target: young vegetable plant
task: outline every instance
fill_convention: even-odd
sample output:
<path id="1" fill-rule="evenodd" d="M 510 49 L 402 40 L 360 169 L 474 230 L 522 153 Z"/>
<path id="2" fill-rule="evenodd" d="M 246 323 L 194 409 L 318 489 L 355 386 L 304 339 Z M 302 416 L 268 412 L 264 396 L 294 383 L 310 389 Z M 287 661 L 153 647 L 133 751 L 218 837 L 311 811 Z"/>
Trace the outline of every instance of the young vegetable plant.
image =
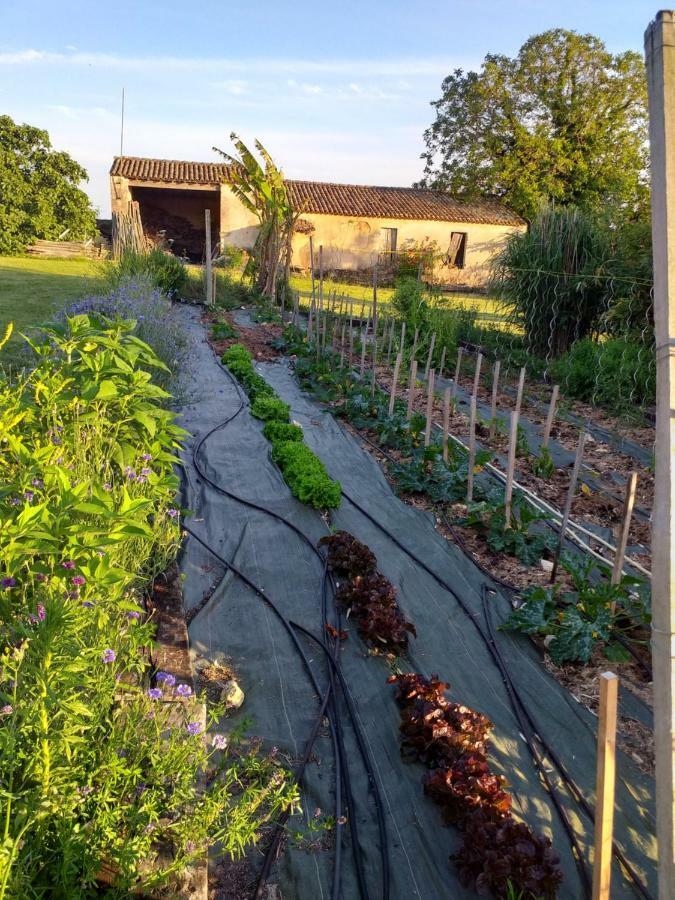
<path id="1" fill-rule="evenodd" d="M 533 457 L 531 464 L 533 474 L 537 477 L 549 482 L 555 471 L 555 466 L 551 454 L 547 447 L 542 447 L 538 456 Z"/>
<path id="2" fill-rule="evenodd" d="M 460 523 L 478 529 L 484 536 L 488 546 L 493 552 L 506 554 L 515 557 L 528 566 L 535 565 L 549 551 L 553 549 L 555 542 L 553 535 L 532 528 L 538 523 L 544 521 L 544 517 L 540 514 L 528 503 L 516 495 L 512 503 L 510 520 L 507 527 L 504 503 L 485 501 L 470 506 L 466 517 Z"/>

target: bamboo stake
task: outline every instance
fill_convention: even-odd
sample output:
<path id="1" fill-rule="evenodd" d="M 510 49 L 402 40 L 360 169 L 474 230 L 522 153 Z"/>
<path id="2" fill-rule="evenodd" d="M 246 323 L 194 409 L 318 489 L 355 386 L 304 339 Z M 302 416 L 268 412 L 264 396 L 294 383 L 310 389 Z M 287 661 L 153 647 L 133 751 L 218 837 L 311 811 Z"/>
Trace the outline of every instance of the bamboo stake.
<path id="1" fill-rule="evenodd" d="M 445 344 L 442 349 L 439 369 L 438 376 L 441 380 L 443 376 L 444 365 L 445 367 L 446 349 Z"/>
<path id="2" fill-rule="evenodd" d="M 425 379 L 428 378 L 435 345 L 436 338 L 436 334 L 434 331 L 431 338 L 430 346 L 427 358 L 425 370 Z"/>
<path id="3" fill-rule="evenodd" d="M 299 293 L 294 294 L 293 320 L 293 323 L 296 328 L 299 327 Z"/>
<path id="4" fill-rule="evenodd" d="M 454 383 L 457 387 L 460 382 L 461 365 L 463 353 L 463 347 L 459 346 L 458 348 L 454 379 Z"/>
<path id="5" fill-rule="evenodd" d="M 491 411 L 490 420 L 489 439 L 490 441 L 494 440 L 496 430 L 497 418 L 497 405 L 498 389 L 501 361 L 496 359 L 493 369 L 493 379 L 491 403 Z"/>
<path id="6" fill-rule="evenodd" d="M 313 239 L 311 235 L 309 236 L 310 258 L 311 286 L 312 286 L 312 303 L 316 308 L 316 294 L 315 277 L 314 262 Z"/>
<path id="7" fill-rule="evenodd" d="M 401 331 L 400 349 L 404 352 L 405 347 L 406 327 L 406 323 L 407 322 L 403 321 Z"/>
<path id="8" fill-rule="evenodd" d="M 473 387 L 473 395 L 477 396 L 479 384 L 482 361 L 483 358 L 482 353 L 479 352 L 477 356 L 474 376 Z"/>
<path id="9" fill-rule="evenodd" d="M 390 393 L 389 408 L 388 412 L 390 417 L 394 415 L 395 401 L 399 374 L 402 361 L 402 350 L 397 355 L 394 368 L 393 377 Z"/>
<path id="10" fill-rule="evenodd" d="M 350 366 L 352 361 L 353 351 L 353 317 L 350 312 L 349 327 L 349 354 Z"/>
<path id="11" fill-rule="evenodd" d="M 505 517 L 505 529 L 510 528 L 513 487 L 517 442 L 519 413 L 515 410 L 511 412 L 509 448 L 505 487 L 504 511 Z"/>
<path id="12" fill-rule="evenodd" d="M 324 307 L 323 296 L 323 247 L 320 243 L 319 248 L 319 308 L 322 312 Z"/>
<path id="13" fill-rule="evenodd" d="M 474 475 L 476 448 L 476 415 L 477 411 L 476 396 L 477 395 L 473 394 L 470 403 L 469 445 L 468 469 L 467 482 L 467 505 L 473 501 Z"/>
<path id="14" fill-rule="evenodd" d="M 635 500 L 637 483 L 637 472 L 633 471 L 629 476 L 626 487 L 620 532 L 615 555 L 611 579 L 611 582 L 614 586 L 620 582 L 622 574 L 632 515 Z M 612 603 L 612 615 L 615 611 L 616 603 Z"/>
<path id="15" fill-rule="evenodd" d="M 206 290 L 206 301 L 208 306 L 213 306 L 213 293 L 212 270 L 211 241 L 211 213 L 210 209 L 206 209 L 204 214 L 205 216 L 205 268 Z"/>
<path id="16" fill-rule="evenodd" d="M 542 448 L 548 447 L 552 426 L 554 419 L 559 391 L 559 387 L 556 383 L 552 389 L 551 397 L 544 430 L 542 444 Z"/>
<path id="17" fill-rule="evenodd" d="M 446 464 L 448 461 L 448 443 L 449 427 L 450 407 L 451 391 L 449 387 L 444 390 L 443 421 L 443 436 L 442 440 L 443 456 L 443 460 Z"/>
<path id="18" fill-rule="evenodd" d="M 594 851 L 592 900 L 610 900 L 613 834 L 613 825 L 615 798 L 617 709 L 619 679 L 615 673 L 605 672 L 599 676 L 600 688 L 598 723 Z"/>
<path id="19" fill-rule="evenodd" d="M 359 379 L 363 381 L 365 373 L 365 362 L 367 343 L 367 336 L 369 328 L 370 320 L 369 317 L 366 322 L 365 330 L 362 334 L 362 350 L 361 355 L 360 374 Z"/>
<path id="20" fill-rule="evenodd" d="M 373 320 L 376 324 L 377 320 L 377 267 L 375 264 L 373 271 L 373 297 L 372 312 Z M 375 330 L 376 336 L 377 334 L 376 328 Z"/>
<path id="21" fill-rule="evenodd" d="M 556 577 L 559 561 L 570 515 L 578 478 L 580 473 L 585 445 L 588 436 L 582 428 L 580 434 L 577 449 L 561 523 L 559 540 L 556 549 L 550 581 L 553 585 Z"/>
<path id="22" fill-rule="evenodd" d="M 414 333 L 414 337 L 411 354 L 411 360 L 416 359 L 416 355 L 418 339 L 419 330 L 420 329 L 416 328 Z"/>
<path id="23" fill-rule="evenodd" d="M 515 408 L 519 415 L 521 408 L 524 389 L 524 385 L 526 372 L 526 368 L 522 367 L 520 371 L 519 378 Z"/>
<path id="24" fill-rule="evenodd" d="M 413 360 L 411 364 L 410 373 L 408 392 L 408 401 L 406 418 L 409 422 L 412 416 L 417 370 L 417 361 Z"/>
<path id="25" fill-rule="evenodd" d="M 427 397 L 426 420 L 425 435 L 424 446 L 429 446 L 431 437 L 433 408 L 434 392 L 435 370 L 431 369 L 428 374 L 427 383 Z"/>
<path id="26" fill-rule="evenodd" d="M 375 397 L 376 376 L 377 354 L 377 335 L 373 335 L 372 354 L 372 369 L 371 392 L 371 397 Z"/>

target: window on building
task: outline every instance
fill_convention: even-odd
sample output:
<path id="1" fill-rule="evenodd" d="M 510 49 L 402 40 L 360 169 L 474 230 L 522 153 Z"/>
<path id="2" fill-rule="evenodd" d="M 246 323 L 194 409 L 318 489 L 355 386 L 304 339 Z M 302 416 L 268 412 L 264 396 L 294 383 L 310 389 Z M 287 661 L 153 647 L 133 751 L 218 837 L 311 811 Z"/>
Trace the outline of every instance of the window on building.
<path id="1" fill-rule="evenodd" d="M 397 244 L 398 228 L 381 228 L 383 240 L 382 253 L 387 256 L 393 256 L 397 249 Z"/>
<path id="2" fill-rule="evenodd" d="M 447 255 L 447 263 L 450 267 L 463 268 L 465 264 L 466 249 L 467 241 L 467 233 L 463 232 L 451 232 L 450 242 Z"/>

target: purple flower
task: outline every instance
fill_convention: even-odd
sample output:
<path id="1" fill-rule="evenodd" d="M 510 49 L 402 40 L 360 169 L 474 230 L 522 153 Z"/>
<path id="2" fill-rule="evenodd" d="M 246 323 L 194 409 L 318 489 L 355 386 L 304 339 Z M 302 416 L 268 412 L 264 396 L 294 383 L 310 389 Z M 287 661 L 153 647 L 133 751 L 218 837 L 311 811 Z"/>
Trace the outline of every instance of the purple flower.
<path id="1" fill-rule="evenodd" d="M 157 688 L 151 688 L 147 690 L 147 694 L 150 699 L 157 700 L 161 699 L 162 695 L 161 689 Z"/>
<path id="2" fill-rule="evenodd" d="M 122 748 L 118 748 L 116 752 L 116 753 L 119 758 L 123 758 L 127 756 L 128 755 L 128 751 L 126 749 Z"/>
<path id="3" fill-rule="evenodd" d="M 114 650 L 109 648 L 102 653 L 101 658 L 103 662 L 107 664 L 114 662 L 116 658 L 116 654 Z"/>
<path id="4" fill-rule="evenodd" d="M 180 696 L 184 697 L 188 697 L 192 695 L 192 690 L 190 686 L 186 684 L 179 684 L 176 689 L 176 693 Z"/>
<path id="5" fill-rule="evenodd" d="M 227 745 L 227 739 L 225 735 L 219 734 L 214 734 L 212 737 L 212 745 L 215 749 L 220 750 L 224 750 Z"/>
<path id="6" fill-rule="evenodd" d="M 175 677 L 170 673 L 159 671 L 156 676 L 156 682 L 163 682 L 170 687 L 175 685 L 176 681 Z"/>
<path id="7" fill-rule="evenodd" d="M 146 453 L 141 456 L 142 461 L 148 462 L 152 460 L 152 455 L 148 453 Z"/>
<path id="8" fill-rule="evenodd" d="M 34 492 L 30 490 L 26 490 L 23 495 L 24 499 L 29 503 L 33 500 L 34 496 Z"/>
<path id="9" fill-rule="evenodd" d="M 196 721 L 188 723 L 187 728 L 188 733 L 192 736 L 195 736 L 201 733 L 202 729 L 202 724 Z"/>
<path id="10" fill-rule="evenodd" d="M 34 577 L 36 581 L 40 583 L 44 583 L 48 580 L 46 575 L 38 572 L 39 573 L 35 573 Z"/>
<path id="11" fill-rule="evenodd" d="M 142 475 L 138 475 L 136 478 L 137 483 L 142 484 L 146 483 L 148 479 L 146 477 Z"/>
<path id="12" fill-rule="evenodd" d="M 136 474 L 134 469 L 130 466 L 126 466 L 123 471 L 125 476 L 129 479 L 133 481 L 136 477 Z"/>
<path id="13" fill-rule="evenodd" d="M 112 484 L 108 482 L 107 482 L 103 484 L 103 486 L 104 490 L 109 492 L 110 491 L 112 490 Z"/>
<path id="14" fill-rule="evenodd" d="M 19 506 L 21 501 L 18 497 L 14 497 L 9 500 L 9 505 L 14 507 Z"/>
<path id="15" fill-rule="evenodd" d="M 35 487 L 39 488 L 43 488 L 44 485 L 42 480 L 38 478 L 33 478 L 31 482 L 31 484 Z"/>
<path id="16" fill-rule="evenodd" d="M 152 474 L 152 469 L 146 467 L 142 469 L 140 474 L 147 477 L 148 476 Z"/>
<path id="17" fill-rule="evenodd" d="M 4 590 L 8 590 L 16 586 L 17 582 L 15 578 L 11 577 L 5 577 L 0 581 L 0 585 Z"/>
<path id="18" fill-rule="evenodd" d="M 37 604 L 37 616 L 40 621 L 44 621 L 44 620 L 46 616 L 46 610 L 43 604 Z"/>
<path id="19" fill-rule="evenodd" d="M 140 612 L 136 611 L 128 611 L 126 614 L 127 619 L 132 620 L 139 620 L 141 615 Z"/>
<path id="20" fill-rule="evenodd" d="M 75 568 L 75 562 L 71 560 L 67 560 L 63 562 L 62 561 L 62 566 L 64 569 L 71 570 Z"/>
<path id="21" fill-rule="evenodd" d="M 88 608 L 92 608 L 95 604 L 91 601 L 85 600 L 86 601 L 82 601 L 82 607 Z"/>
<path id="22" fill-rule="evenodd" d="M 172 518 L 176 518 L 180 515 L 179 510 L 178 510 L 174 508 L 169 508 L 167 511 L 167 515 Z"/>
<path id="23" fill-rule="evenodd" d="M 12 714 L 13 712 L 13 708 L 11 704 L 6 704 L 0 708 L 0 715 L 7 716 Z"/>
<path id="24" fill-rule="evenodd" d="M 72 577 L 71 581 L 74 586 L 82 586 L 86 583 L 86 579 L 81 575 L 77 575 Z"/>

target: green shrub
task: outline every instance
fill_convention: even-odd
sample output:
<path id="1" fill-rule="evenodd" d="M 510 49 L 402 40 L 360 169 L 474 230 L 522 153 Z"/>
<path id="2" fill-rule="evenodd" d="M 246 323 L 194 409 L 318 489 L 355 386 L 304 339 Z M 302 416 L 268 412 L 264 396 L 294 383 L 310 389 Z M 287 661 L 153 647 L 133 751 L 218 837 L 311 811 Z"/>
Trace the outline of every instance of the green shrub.
<path id="1" fill-rule="evenodd" d="M 341 501 L 341 485 L 330 478 L 323 464 L 306 445 L 295 441 L 276 442 L 272 448 L 272 458 L 280 468 L 293 494 L 302 502 L 320 509 L 338 508 Z"/>
<path id="2" fill-rule="evenodd" d="M 217 340 L 220 340 L 238 337 L 238 332 L 231 326 L 229 322 L 224 321 L 222 322 L 216 322 L 212 327 L 212 337 Z"/>
<path id="3" fill-rule="evenodd" d="M 124 279 L 145 275 L 149 278 L 153 285 L 171 298 L 182 295 L 188 283 L 188 276 L 186 267 L 176 256 L 159 248 L 155 248 L 147 253 L 140 253 L 133 251 L 124 251 L 120 259 L 114 262 L 109 271 L 109 278 L 113 287 L 118 285 Z"/>
<path id="4" fill-rule="evenodd" d="M 424 289 L 422 284 L 418 282 L 416 278 L 408 277 L 398 278 L 391 302 L 398 315 L 412 328 L 419 328 L 421 332 L 428 328 L 429 320 L 429 308 L 424 299 Z"/>
<path id="5" fill-rule="evenodd" d="M 285 423 L 289 422 L 290 414 L 290 406 L 286 403 L 276 396 L 270 396 L 263 394 L 259 394 L 251 405 L 251 411 L 252 415 L 265 421 L 272 420 Z"/>
<path id="6" fill-rule="evenodd" d="M 294 441 L 303 442 L 303 431 L 301 427 L 291 423 L 274 420 L 268 420 L 263 429 L 264 436 L 272 443 L 280 441 Z"/>

